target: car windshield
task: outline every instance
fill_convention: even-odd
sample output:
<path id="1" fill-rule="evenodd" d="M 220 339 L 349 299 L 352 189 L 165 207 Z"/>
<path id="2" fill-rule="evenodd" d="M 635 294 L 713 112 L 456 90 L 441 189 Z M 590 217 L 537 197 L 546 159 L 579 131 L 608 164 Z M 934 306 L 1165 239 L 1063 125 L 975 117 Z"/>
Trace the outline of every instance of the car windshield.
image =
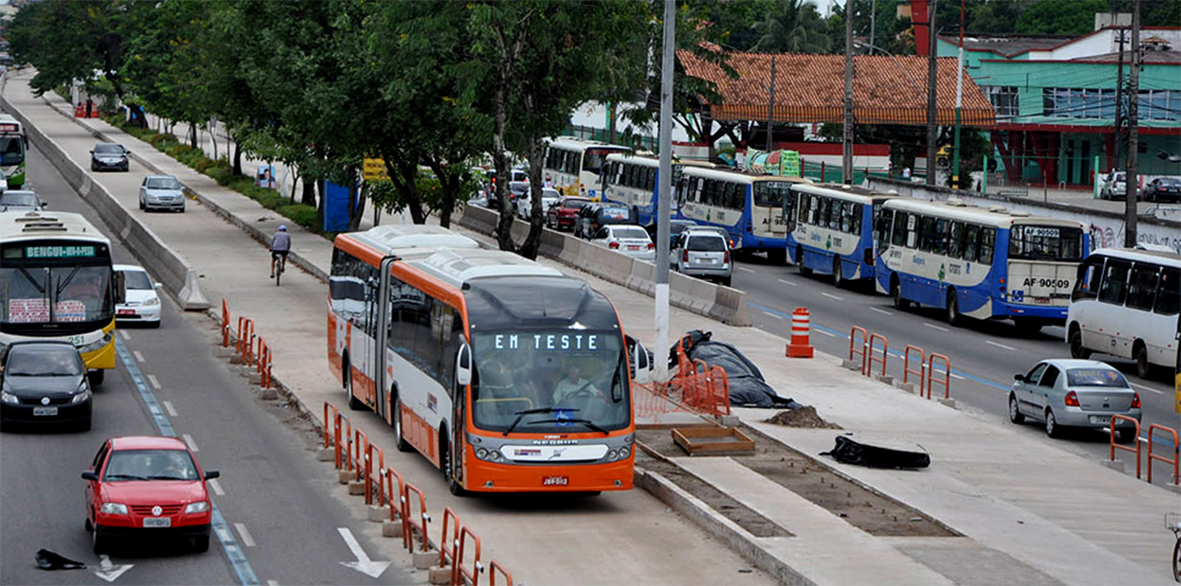
<path id="1" fill-rule="evenodd" d="M 29 324 L 39 323 L 89 322 L 108 318 L 113 306 L 113 294 L 110 281 L 111 270 L 109 266 L 55 266 L 51 267 L 21 266 L 0 268 L 0 297 L 3 301 L 0 311 L 0 322 Z"/>
<path id="2" fill-rule="evenodd" d="M 726 250 L 726 243 L 724 239 L 716 236 L 703 236 L 693 235 L 689 237 L 686 248 L 690 250 L 698 251 L 717 252 Z"/>
<path id="3" fill-rule="evenodd" d="M 29 193 L 4 193 L 0 195 L 0 206 L 10 206 L 39 207 L 40 203 L 39 199 L 36 195 Z"/>
<path id="4" fill-rule="evenodd" d="M 132 270 L 127 271 L 121 271 L 124 276 L 125 282 L 125 288 L 128 290 L 150 290 L 154 289 L 153 284 L 145 271 Z"/>
<path id="5" fill-rule="evenodd" d="M 120 155 L 124 152 L 122 146 L 115 144 L 98 144 L 94 150 L 95 154 L 114 155 Z"/>
<path id="6" fill-rule="evenodd" d="M 473 343 L 476 371 L 472 386 L 475 426 L 481 429 L 506 432 L 511 429 L 525 433 L 565 433 L 620 429 L 627 426 L 631 413 L 627 363 L 621 336 L 618 332 L 601 332 L 582 330 L 566 330 L 474 335 Z"/>
<path id="7" fill-rule="evenodd" d="M 150 189 L 160 189 L 177 190 L 181 189 L 180 183 L 175 178 L 167 177 L 162 178 L 151 178 L 147 180 L 147 187 Z"/>
<path id="8" fill-rule="evenodd" d="M 78 353 L 72 346 L 55 344 L 46 346 L 18 346 L 10 350 L 5 372 L 11 376 L 77 376 L 83 374 L 83 366 Z"/>
<path id="9" fill-rule="evenodd" d="M 1127 388 L 1128 384 L 1122 373 L 1113 369 L 1099 368 L 1078 368 L 1067 370 L 1067 378 L 1069 386 L 1091 386 L 1106 387 Z"/>
<path id="10" fill-rule="evenodd" d="M 21 137 L 17 135 L 0 136 L 0 164 L 7 165 L 16 165 L 21 163 L 25 159 L 24 148 L 24 143 Z"/>
<path id="11" fill-rule="evenodd" d="M 159 450 L 117 450 L 112 452 L 103 477 L 103 481 L 156 480 L 178 480 L 193 481 L 199 479 L 196 467 L 189 453 L 183 450 L 169 449 Z"/>
<path id="12" fill-rule="evenodd" d="M 578 199 L 568 199 L 562 202 L 562 207 L 572 209 L 580 209 L 588 203 L 588 200 Z"/>
<path id="13" fill-rule="evenodd" d="M 637 227 L 633 228 L 618 228 L 613 230 L 612 233 L 616 239 L 641 239 L 648 240 L 649 238 L 647 233 L 642 229 Z"/>
<path id="14" fill-rule="evenodd" d="M 1083 231 L 1079 228 L 1051 226 L 1018 225 L 1011 229 L 1010 236 L 1009 257 L 1015 259 L 1069 261 L 1081 261 L 1083 252 Z"/>

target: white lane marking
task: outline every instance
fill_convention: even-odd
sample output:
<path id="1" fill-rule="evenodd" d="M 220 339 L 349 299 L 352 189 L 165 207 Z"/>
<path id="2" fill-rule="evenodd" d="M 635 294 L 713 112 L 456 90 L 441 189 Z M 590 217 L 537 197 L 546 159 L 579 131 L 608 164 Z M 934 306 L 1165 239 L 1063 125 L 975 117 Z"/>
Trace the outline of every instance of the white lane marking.
<path id="1" fill-rule="evenodd" d="M 737 267 L 738 270 L 749 273 L 755 273 L 755 271 L 751 269 L 744 267 Z"/>
<path id="2" fill-rule="evenodd" d="M 162 401 L 163 405 L 168 413 L 170 417 L 176 418 L 179 415 L 170 401 Z"/>
<path id="3" fill-rule="evenodd" d="M 791 286 L 798 286 L 798 283 L 791 281 L 783 279 L 778 279 L 778 282 Z"/>
<path id="4" fill-rule="evenodd" d="M 234 523 L 234 525 L 241 537 L 241 542 L 247 547 L 254 547 L 255 543 L 249 531 L 243 523 Z"/>
<path id="5" fill-rule="evenodd" d="M 132 351 L 137 361 L 141 363 L 145 362 L 145 359 L 143 355 L 137 350 L 136 351 Z"/>
<path id="6" fill-rule="evenodd" d="M 1129 381 L 1129 384 L 1136 388 L 1162 395 L 1166 393 L 1164 392 L 1147 386 L 1141 385 L 1137 383 L 1133 383 Z"/>
<path id="7" fill-rule="evenodd" d="M 116 565 L 111 562 L 108 555 L 104 554 L 100 556 L 100 570 L 94 571 L 95 575 L 108 582 L 113 582 L 117 579 L 124 573 L 132 568 L 133 564 L 120 565 Z"/>
<path id="8" fill-rule="evenodd" d="M 130 342 L 131 338 L 129 334 L 126 330 L 118 330 L 118 332 L 122 337 L 125 342 Z"/>
<path id="9" fill-rule="evenodd" d="M 869 307 L 870 310 L 881 314 L 889 316 L 889 315 L 893 315 L 893 313 L 879 308 L 873 307 Z"/>
<path id="10" fill-rule="evenodd" d="M 949 374 L 953 379 L 960 380 L 968 380 L 964 377 L 959 375 L 953 372 Z"/>
<path id="11" fill-rule="evenodd" d="M 182 436 L 185 442 L 189 448 L 192 452 L 197 452 L 199 451 L 191 435 L 187 434 L 183 434 Z"/>
<path id="12" fill-rule="evenodd" d="M 217 496 L 224 496 L 225 493 L 217 479 L 211 479 L 206 481 L 206 483 L 213 491 Z"/>
<path id="13" fill-rule="evenodd" d="M 985 343 L 993 346 L 1012 351 L 1016 351 L 1017 350 L 1013 347 L 990 340 L 985 340 Z"/>
<path id="14" fill-rule="evenodd" d="M 931 323 L 925 322 L 922 324 L 926 327 L 940 331 L 945 332 L 949 332 L 950 330 L 944 327 L 933 324 Z"/>
<path id="15" fill-rule="evenodd" d="M 148 374 L 147 377 L 152 386 L 157 390 L 161 390 L 162 387 L 158 380 L 156 376 L 152 374 Z"/>
<path id="16" fill-rule="evenodd" d="M 764 311 L 763 312 L 763 313 L 774 318 L 782 320 L 784 319 L 783 317 L 775 313 Z"/>
<path id="17" fill-rule="evenodd" d="M 392 562 L 390 561 L 374 561 L 369 558 L 349 529 L 341 527 L 338 531 L 344 540 L 357 561 L 353 562 L 339 562 L 344 566 L 352 568 L 364 573 L 372 578 L 378 578 Z"/>
<path id="18" fill-rule="evenodd" d="M 825 292 L 821 292 L 821 295 L 838 301 L 843 301 L 844 299 L 842 297 L 838 296 Z"/>
<path id="19" fill-rule="evenodd" d="M 273 580 L 267 580 L 267 585 L 270 586 L 279 586 L 279 582 L 276 580 L 271 579 Z"/>
<path id="20" fill-rule="evenodd" d="M 816 331 L 824 335 L 826 335 L 830 337 L 838 337 L 837 335 L 822 329 L 817 329 Z"/>

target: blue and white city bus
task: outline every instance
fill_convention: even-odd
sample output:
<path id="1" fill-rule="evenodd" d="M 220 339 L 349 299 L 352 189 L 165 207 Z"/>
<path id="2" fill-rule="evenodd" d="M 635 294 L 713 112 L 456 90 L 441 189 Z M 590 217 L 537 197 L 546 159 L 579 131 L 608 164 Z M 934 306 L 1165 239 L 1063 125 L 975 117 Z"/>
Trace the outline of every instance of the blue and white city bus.
<path id="1" fill-rule="evenodd" d="M 722 227 L 728 231 L 736 251 L 755 252 L 766 252 L 769 260 L 782 265 L 786 260 L 787 215 L 790 215 L 789 202 L 790 187 L 810 181 L 801 178 L 769 175 L 754 175 L 721 169 L 686 167 L 678 184 L 677 195 L 680 201 L 680 216 L 701 225 Z"/>
<path id="2" fill-rule="evenodd" d="M 878 291 L 892 295 L 896 308 L 905 309 L 913 303 L 945 309 L 949 324 L 960 325 L 966 317 L 982 319 L 1011 319 L 1017 327 L 1030 334 L 1051 323 L 1065 322 L 1078 266 L 1089 249 L 1089 239 L 1082 222 L 1037 216 L 996 206 L 987 209 L 967 205 L 954 198 L 943 204 L 895 197 L 885 202 L 876 233 L 878 262 L 874 272 Z"/>
<path id="3" fill-rule="evenodd" d="M 787 242 L 787 250 L 802 274 L 808 275 L 814 271 L 833 275 L 834 283 L 840 287 L 846 280 L 873 279 L 875 259 L 873 231 L 885 202 L 897 195 L 845 185 L 829 184 L 818 185 L 799 184 L 792 187 L 793 214 L 789 216 Z"/>
<path id="4" fill-rule="evenodd" d="M 659 159 L 651 156 L 617 153 L 608 155 L 601 190 L 605 200 L 631 209 L 640 226 L 649 227 L 656 223 L 659 196 L 658 191 Z M 676 186 L 686 165 L 704 168 L 713 168 L 712 164 L 703 161 L 685 160 L 673 160 L 672 165 L 672 180 L 670 185 Z M 675 199 L 669 203 L 673 218 L 678 216 L 678 203 Z"/>

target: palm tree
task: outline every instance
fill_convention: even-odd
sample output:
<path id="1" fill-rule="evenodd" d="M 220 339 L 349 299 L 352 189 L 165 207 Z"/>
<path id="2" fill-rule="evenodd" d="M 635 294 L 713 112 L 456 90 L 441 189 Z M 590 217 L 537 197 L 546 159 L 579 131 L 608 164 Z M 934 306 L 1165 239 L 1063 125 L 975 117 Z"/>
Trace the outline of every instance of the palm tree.
<path id="1" fill-rule="evenodd" d="M 828 53 L 831 49 L 831 40 L 827 35 L 825 22 L 814 5 L 804 0 L 777 0 L 775 9 L 762 22 L 755 25 L 760 37 L 754 48 L 755 51 L 785 53 Z"/>

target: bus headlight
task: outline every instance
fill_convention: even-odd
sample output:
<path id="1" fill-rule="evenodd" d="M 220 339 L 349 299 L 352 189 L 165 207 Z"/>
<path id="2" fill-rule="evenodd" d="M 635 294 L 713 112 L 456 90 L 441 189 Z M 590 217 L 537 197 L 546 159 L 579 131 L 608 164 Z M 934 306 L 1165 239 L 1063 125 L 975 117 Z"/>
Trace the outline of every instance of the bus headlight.
<path id="1" fill-rule="evenodd" d="M 615 461 L 619 459 L 619 453 L 615 450 L 609 450 L 605 458 L 609 461 Z"/>
<path id="2" fill-rule="evenodd" d="M 488 450 L 484 448 L 480 448 L 476 450 L 476 454 L 477 458 L 483 460 L 487 459 L 488 454 Z"/>
<path id="3" fill-rule="evenodd" d="M 629 448 L 625 446 L 619 449 L 619 458 L 624 459 L 628 458 L 631 452 Z"/>
<path id="4" fill-rule="evenodd" d="M 98 350 L 109 344 L 113 338 L 114 329 L 110 332 L 104 333 L 102 338 L 91 343 L 80 346 L 78 348 L 79 353 L 82 354 Z"/>

